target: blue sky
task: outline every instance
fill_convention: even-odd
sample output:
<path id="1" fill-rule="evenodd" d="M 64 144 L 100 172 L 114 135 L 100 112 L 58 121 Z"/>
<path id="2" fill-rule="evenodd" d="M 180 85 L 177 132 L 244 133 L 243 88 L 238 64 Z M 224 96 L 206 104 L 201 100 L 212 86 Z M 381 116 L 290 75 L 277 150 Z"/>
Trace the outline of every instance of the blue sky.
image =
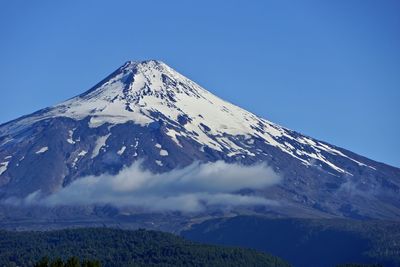
<path id="1" fill-rule="evenodd" d="M 160 59 L 217 95 L 272 121 L 305 134 L 345 148 L 379 161 L 400 167 L 400 2 L 387 0 L 277 1 L 56 1 L 26 1 L 17 0 L 0 2 L 0 123 L 57 103 L 85 91 L 128 60 Z"/>

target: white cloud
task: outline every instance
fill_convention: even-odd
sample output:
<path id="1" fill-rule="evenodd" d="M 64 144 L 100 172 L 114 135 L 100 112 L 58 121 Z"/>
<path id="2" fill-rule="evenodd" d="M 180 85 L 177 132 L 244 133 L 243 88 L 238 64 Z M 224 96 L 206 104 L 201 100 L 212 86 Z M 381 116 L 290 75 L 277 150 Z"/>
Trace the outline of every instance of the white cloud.
<path id="1" fill-rule="evenodd" d="M 42 197 L 36 192 L 27 197 L 24 202 L 48 205 L 48 206 L 69 205 L 110 204 L 117 206 L 130 206 L 143 208 L 150 211 L 173 211 L 194 212 L 201 211 L 210 206 L 222 208 L 246 205 L 272 205 L 277 203 L 259 196 L 234 194 L 240 189 L 261 189 L 279 183 L 281 178 L 270 168 L 263 164 L 246 166 L 219 161 L 212 163 L 194 163 L 187 167 L 160 174 L 155 174 L 147 170 L 142 169 L 140 162 L 135 163 L 114 176 L 107 174 L 83 177 L 75 181 L 68 186 L 49 196 Z"/>

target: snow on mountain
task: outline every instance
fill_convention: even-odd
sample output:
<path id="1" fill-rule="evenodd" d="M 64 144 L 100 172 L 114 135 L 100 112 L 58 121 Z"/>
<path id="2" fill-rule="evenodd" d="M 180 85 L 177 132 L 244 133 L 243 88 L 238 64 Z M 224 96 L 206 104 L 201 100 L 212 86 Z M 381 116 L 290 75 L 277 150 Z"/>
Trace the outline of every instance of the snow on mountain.
<path id="1" fill-rule="evenodd" d="M 251 152 L 246 148 L 252 144 L 254 138 L 260 138 L 267 144 L 276 147 L 300 161 L 305 165 L 312 165 L 317 161 L 327 165 L 334 171 L 342 173 L 352 174 L 331 162 L 320 151 L 324 151 L 333 155 L 348 158 L 360 165 L 367 165 L 352 158 L 325 143 L 319 142 L 304 136 L 293 135 L 291 131 L 255 115 L 239 107 L 219 98 L 174 70 L 162 62 L 156 61 L 133 62 L 129 61 L 120 68 L 109 78 L 87 92 L 55 106 L 43 113 L 23 119 L 5 128 L 9 132 L 41 120 L 57 117 L 68 117 L 79 121 L 90 115 L 89 127 L 95 128 L 107 123 L 114 124 L 122 124 L 130 121 L 143 126 L 158 121 L 160 112 L 173 125 L 183 121 L 185 131 L 177 131 L 173 128 L 168 128 L 167 133 L 179 146 L 179 137 L 191 138 L 200 144 L 221 152 L 225 152 L 230 156 L 243 155 L 253 156 L 266 152 L 262 151 Z M 96 157 L 100 149 L 109 135 L 99 137 L 98 143 L 92 154 L 92 158 Z M 239 136 L 244 137 L 244 145 L 238 145 L 224 135 Z M 70 137 L 67 141 L 72 145 L 73 141 Z"/>
<path id="2" fill-rule="evenodd" d="M 87 92 L 56 105 L 4 124 L 0 126 L 0 197 L 27 196 L 39 190 L 49 194 L 69 185 L 80 177 L 108 173 L 114 174 L 142 159 L 144 167 L 154 172 L 160 173 L 187 166 L 196 161 L 205 162 L 222 161 L 247 165 L 262 162 L 267 163 L 284 177 L 283 184 L 262 192 L 272 198 L 284 200 L 285 206 L 273 211 L 282 214 L 320 216 L 339 216 L 385 218 L 397 218 L 400 214 L 400 169 L 376 162 L 343 149 L 298 133 L 261 118 L 235 105 L 221 99 L 177 72 L 162 62 L 151 60 L 140 62 L 129 61 Z"/>

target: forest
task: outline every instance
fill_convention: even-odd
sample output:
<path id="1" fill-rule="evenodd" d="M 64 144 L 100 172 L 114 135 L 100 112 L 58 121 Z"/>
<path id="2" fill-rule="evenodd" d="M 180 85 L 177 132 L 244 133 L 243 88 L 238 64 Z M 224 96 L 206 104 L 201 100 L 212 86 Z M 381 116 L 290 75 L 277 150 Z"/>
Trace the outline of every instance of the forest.
<path id="1" fill-rule="evenodd" d="M 172 234 L 155 231 L 150 231 L 141 229 L 136 231 L 105 228 L 83 228 L 79 229 L 71 229 L 43 232 L 22 232 L 0 231 L 0 266 L 32 266 L 45 267 L 49 266 L 60 267 L 64 266 L 73 267 L 80 266 L 85 267 L 108 266 L 260 266 L 283 267 L 290 266 L 287 262 L 277 257 L 250 249 L 202 244 L 186 240 L 181 237 Z"/>

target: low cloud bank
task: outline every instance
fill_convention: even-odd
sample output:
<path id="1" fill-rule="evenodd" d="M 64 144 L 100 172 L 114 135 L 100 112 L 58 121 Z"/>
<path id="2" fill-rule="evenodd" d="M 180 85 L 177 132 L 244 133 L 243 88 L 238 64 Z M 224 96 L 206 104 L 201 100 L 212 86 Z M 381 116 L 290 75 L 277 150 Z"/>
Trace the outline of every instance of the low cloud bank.
<path id="1" fill-rule="evenodd" d="M 273 205 L 277 202 L 258 196 L 234 194 L 240 189 L 261 189 L 279 183 L 282 178 L 270 168 L 263 164 L 246 166 L 219 161 L 212 163 L 194 163 L 184 168 L 160 174 L 155 174 L 142 168 L 140 162 L 136 162 L 131 166 L 122 170 L 116 175 L 105 174 L 98 176 L 89 176 L 78 179 L 68 186 L 53 194 L 44 198 L 40 196 L 40 192 L 35 192 L 27 197 L 23 202 L 31 204 L 42 204 L 48 206 L 71 205 L 109 204 L 120 207 L 127 206 L 139 207 L 151 211 L 171 211 L 194 212 L 201 211 L 210 206 L 226 208 L 247 205 Z"/>

